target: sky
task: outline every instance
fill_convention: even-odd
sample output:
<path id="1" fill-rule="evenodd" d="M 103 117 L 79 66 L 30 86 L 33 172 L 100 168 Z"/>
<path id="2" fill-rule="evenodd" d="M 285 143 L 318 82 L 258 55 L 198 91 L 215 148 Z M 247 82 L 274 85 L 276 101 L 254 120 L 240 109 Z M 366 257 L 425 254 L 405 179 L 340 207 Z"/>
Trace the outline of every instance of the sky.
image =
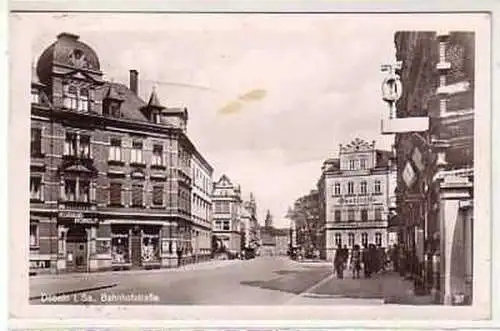
<path id="1" fill-rule="evenodd" d="M 253 191 L 258 205 L 259 221 L 263 223 L 266 210 L 270 210 L 276 226 L 289 226 L 284 214 L 295 200 L 316 187 L 322 163 L 325 159 L 337 156 L 339 144 L 346 144 L 357 137 L 370 141 L 375 140 L 378 149 L 390 149 L 393 137 L 380 135 L 380 121 L 389 112 L 381 98 L 380 87 L 384 75 L 380 70 L 381 65 L 395 61 L 394 32 L 408 27 L 416 15 L 387 19 L 387 15 L 221 15 L 169 14 L 129 15 L 63 14 L 27 15 L 22 18 L 33 24 L 32 59 L 34 63 L 43 50 L 51 44 L 61 31 L 73 33 L 97 52 L 105 79 L 128 84 L 129 69 L 137 69 L 139 73 L 139 94 L 146 101 L 154 86 L 163 105 L 171 107 L 186 106 L 189 113 L 188 134 L 199 150 L 215 169 L 214 180 L 225 174 L 234 182 L 241 185 L 244 199 Z"/>

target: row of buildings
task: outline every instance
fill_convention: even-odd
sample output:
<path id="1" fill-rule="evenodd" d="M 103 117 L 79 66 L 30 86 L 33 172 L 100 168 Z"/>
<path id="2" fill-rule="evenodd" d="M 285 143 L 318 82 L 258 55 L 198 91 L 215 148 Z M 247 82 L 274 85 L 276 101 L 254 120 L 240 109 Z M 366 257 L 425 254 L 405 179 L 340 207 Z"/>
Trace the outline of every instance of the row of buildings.
<path id="1" fill-rule="evenodd" d="M 31 132 L 29 254 L 30 270 L 37 272 L 91 271 L 121 268 L 142 268 L 169 267 L 210 259 L 216 242 L 225 250 L 237 253 L 258 240 L 255 198 L 243 203 L 239 186 L 234 185 L 225 174 L 215 184 L 212 178 L 214 169 L 198 150 L 186 133 L 188 113 L 186 108 L 169 108 L 161 103 L 154 89 L 147 102 L 139 96 L 139 72 L 131 69 L 129 86 L 104 80 L 99 59 L 94 50 L 73 34 L 63 33 L 40 56 L 32 76 L 31 93 Z"/>

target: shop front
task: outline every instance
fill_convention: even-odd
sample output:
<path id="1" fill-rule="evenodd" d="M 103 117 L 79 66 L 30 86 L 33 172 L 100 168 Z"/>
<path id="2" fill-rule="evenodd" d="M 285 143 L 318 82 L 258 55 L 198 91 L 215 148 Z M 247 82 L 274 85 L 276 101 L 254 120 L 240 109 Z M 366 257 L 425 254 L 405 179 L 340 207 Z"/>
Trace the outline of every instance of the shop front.
<path id="1" fill-rule="evenodd" d="M 69 272 L 87 272 L 95 270 L 95 264 L 93 261 L 96 250 L 96 235 L 98 224 L 98 220 L 97 215 L 90 213 L 67 211 L 63 211 L 59 213 L 57 222 L 58 226 L 58 249 L 57 270 Z"/>

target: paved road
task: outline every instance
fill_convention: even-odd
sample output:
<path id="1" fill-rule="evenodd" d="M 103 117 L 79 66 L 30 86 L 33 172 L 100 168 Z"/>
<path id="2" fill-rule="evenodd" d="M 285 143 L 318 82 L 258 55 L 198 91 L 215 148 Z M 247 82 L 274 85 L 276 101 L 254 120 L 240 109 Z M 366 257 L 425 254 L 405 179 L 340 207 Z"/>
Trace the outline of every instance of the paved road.
<path id="1" fill-rule="evenodd" d="M 383 304 L 384 285 L 381 279 L 364 280 L 336 279 L 331 275 L 331 266 L 324 263 L 299 263 L 285 258 L 263 257 L 246 261 L 228 261 L 224 263 L 195 266 L 187 270 L 166 269 L 150 271 L 110 273 L 83 275 L 47 276 L 34 277 L 30 283 L 30 296 L 32 304 L 44 304 L 56 302 L 66 304 L 126 304 L 227 305 L 272 305 L 295 304 Z M 80 290 L 80 293 L 55 296 L 45 295 Z"/>

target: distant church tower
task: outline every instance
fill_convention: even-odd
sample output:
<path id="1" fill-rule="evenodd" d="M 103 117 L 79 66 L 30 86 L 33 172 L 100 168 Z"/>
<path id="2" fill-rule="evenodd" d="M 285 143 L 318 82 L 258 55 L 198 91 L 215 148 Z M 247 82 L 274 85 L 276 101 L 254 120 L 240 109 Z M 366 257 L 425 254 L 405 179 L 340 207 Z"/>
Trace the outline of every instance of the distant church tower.
<path id="1" fill-rule="evenodd" d="M 268 211 L 267 209 L 267 212 L 265 220 L 265 227 L 268 227 L 269 228 L 273 226 L 273 220 L 272 216 L 269 209 Z"/>

